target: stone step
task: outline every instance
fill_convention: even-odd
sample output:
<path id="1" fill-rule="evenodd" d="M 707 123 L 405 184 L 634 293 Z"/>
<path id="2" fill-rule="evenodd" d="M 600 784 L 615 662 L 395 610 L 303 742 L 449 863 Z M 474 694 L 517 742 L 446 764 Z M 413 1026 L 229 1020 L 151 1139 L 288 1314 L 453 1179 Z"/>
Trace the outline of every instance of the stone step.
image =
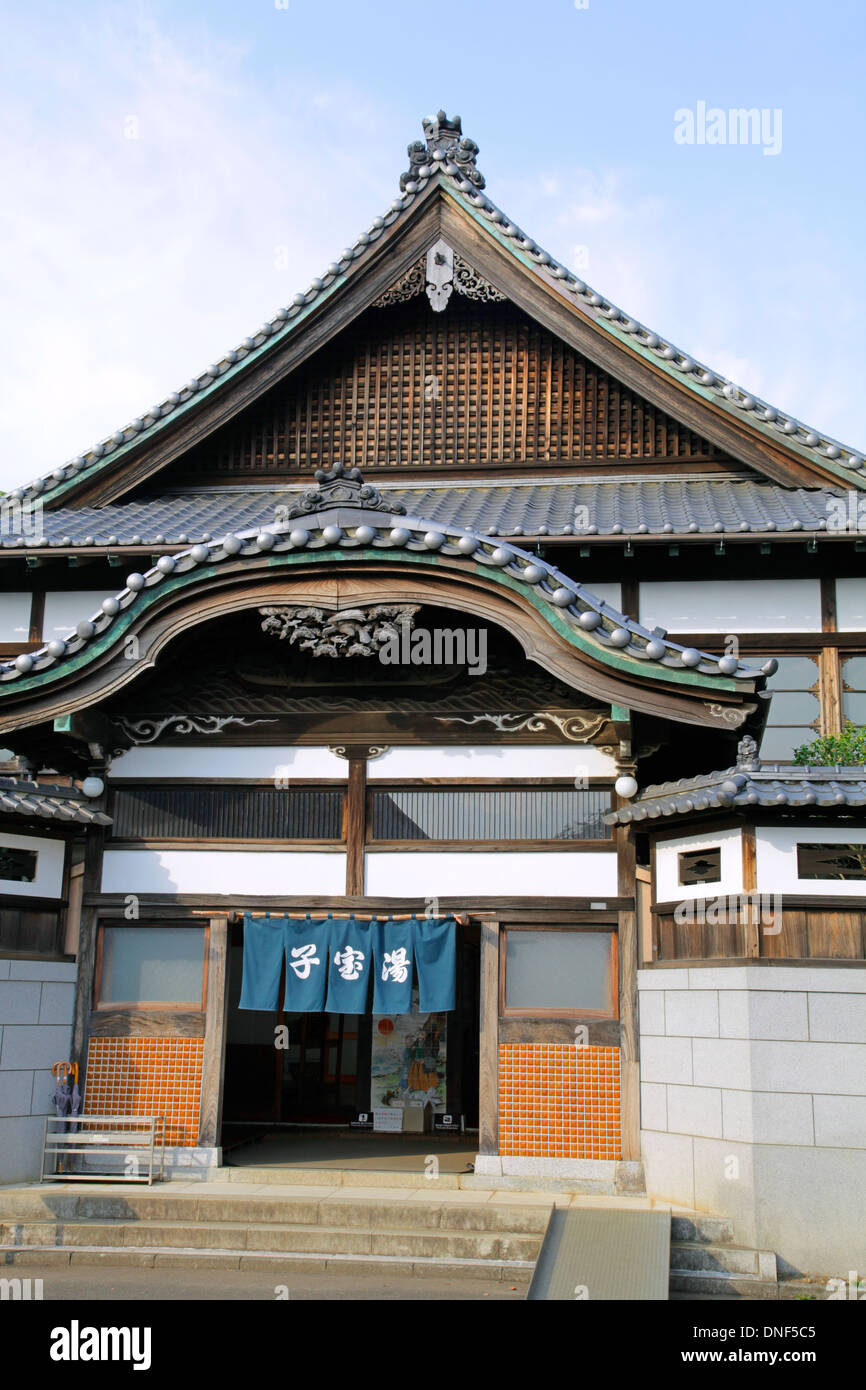
<path id="1" fill-rule="evenodd" d="M 187 1225 L 227 1223 L 259 1224 L 320 1225 L 389 1229 L 495 1231 L 543 1236 L 553 1203 L 545 1201 L 517 1203 L 475 1202 L 452 1193 L 435 1197 L 408 1191 L 402 1196 L 371 1196 L 358 1189 L 306 1189 L 297 1194 L 270 1197 L 254 1193 L 175 1195 L 158 1191 L 60 1192 L 26 1189 L 0 1192 L 0 1222 L 11 1228 L 32 1222 L 55 1224 L 86 1221 L 125 1222 L 182 1222 Z"/>
<path id="2" fill-rule="evenodd" d="M 718 1245 L 677 1241 L 671 1241 L 670 1266 L 672 1272 L 685 1272 L 689 1273 L 705 1271 L 710 1273 L 738 1275 L 755 1275 L 763 1279 L 776 1280 L 778 1276 L 775 1253 L 726 1243 Z"/>
<path id="3" fill-rule="evenodd" d="M 118 1220 L 111 1222 L 89 1220 L 58 1223 L 49 1221 L 0 1224 L 0 1251 L 22 1247 L 187 1248 L 286 1253 L 399 1256 L 405 1258 L 463 1258 L 498 1261 L 535 1261 L 541 1245 L 542 1234 L 516 1234 L 495 1230 L 439 1229 L 381 1229 L 317 1224 L 250 1224 L 246 1222 L 172 1222 Z"/>
<path id="4" fill-rule="evenodd" d="M 312 1273 L 336 1272 L 364 1277 L 374 1274 L 383 1277 L 396 1274 L 430 1278 L 460 1278 L 503 1281 L 515 1286 L 530 1284 L 535 1261 L 428 1257 L 380 1254 L 279 1252 L 265 1251 L 246 1253 L 232 1249 L 156 1247 L 150 1249 L 92 1245 L 69 1248 L 24 1246 L 0 1251 L 0 1264 L 39 1268 L 72 1265 L 102 1265 L 107 1268 L 146 1267 L 272 1271 L 281 1280 L 293 1272 Z"/>

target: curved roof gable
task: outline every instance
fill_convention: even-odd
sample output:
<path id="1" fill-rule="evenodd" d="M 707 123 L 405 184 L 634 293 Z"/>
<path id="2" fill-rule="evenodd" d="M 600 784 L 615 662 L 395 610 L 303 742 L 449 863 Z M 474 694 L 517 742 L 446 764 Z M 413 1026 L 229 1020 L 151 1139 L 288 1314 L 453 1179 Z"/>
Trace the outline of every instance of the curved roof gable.
<path id="1" fill-rule="evenodd" d="M 812 468 L 815 481 L 836 481 L 853 488 L 866 488 L 866 463 L 862 454 L 752 395 L 620 309 L 566 268 L 522 231 L 487 196 L 476 164 L 477 146 L 462 134 L 460 117 L 450 119 L 441 111 L 423 122 L 426 140 L 409 145 L 410 169 L 401 177 L 401 193 L 365 232 L 285 307 L 236 346 L 163 401 L 58 469 L 9 495 L 12 501 L 41 498 L 50 505 L 75 497 L 84 485 L 134 456 L 176 422 L 251 373 L 281 345 L 305 330 L 311 319 L 374 259 L 382 241 L 409 223 L 417 206 L 437 191 L 458 205 L 488 242 L 493 241 L 542 285 L 563 295 L 577 316 L 595 329 L 597 343 L 612 339 L 626 356 L 652 366 L 657 381 L 670 380 L 686 397 L 699 398 L 714 416 L 735 422 L 742 438 L 759 438 L 775 455 Z M 773 477 L 773 462 L 765 459 L 766 471 Z"/>

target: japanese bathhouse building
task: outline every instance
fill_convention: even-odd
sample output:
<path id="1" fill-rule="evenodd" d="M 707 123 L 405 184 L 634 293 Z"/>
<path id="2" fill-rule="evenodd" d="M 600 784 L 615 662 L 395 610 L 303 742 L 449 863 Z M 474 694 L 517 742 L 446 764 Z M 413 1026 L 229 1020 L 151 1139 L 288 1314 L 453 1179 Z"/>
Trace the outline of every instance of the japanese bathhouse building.
<path id="1" fill-rule="evenodd" d="M 597 294 L 516 226 L 487 196 L 475 145 L 444 112 L 426 120 L 393 203 L 290 304 L 183 387 L 92 449 L 4 499 L 0 671 L 0 977 L 5 1006 L 0 1072 L 0 1169 L 6 1182 L 36 1175 L 55 1058 L 78 1062 L 86 1112 L 164 1114 L 172 1171 L 216 1170 L 233 1127 L 339 1125 L 425 1098 L 472 1140 L 476 1174 L 508 1183 L 585 1182 L 593 1192 L 639 1192 L 733 1219 L 736 1235 L 808 1272 L 866 1267 L 862 1225 L 851 1220 L 866 1188 L 866 771 L 793 766 L 794 748 L 866 717 L 865 460 L 862 456 L 732 384 Z"/>

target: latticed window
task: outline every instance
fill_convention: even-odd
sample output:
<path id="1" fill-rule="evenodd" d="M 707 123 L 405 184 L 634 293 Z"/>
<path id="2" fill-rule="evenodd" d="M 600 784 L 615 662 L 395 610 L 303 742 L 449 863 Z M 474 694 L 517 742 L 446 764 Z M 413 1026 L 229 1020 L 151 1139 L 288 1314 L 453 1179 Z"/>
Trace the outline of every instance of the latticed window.
<path id="1" fill-rule="evenodd" d="M 767 689 L 773 692 L 767 726 L 761 746 L 762 761 L 790 762 L 795 748 L 811 741 L 820 734 L 819 666 L 817 657 L 810 656 L 778 657 L 778 671 L 767 681 Z M 755 665 L 761 666 L 766 658 L 756 658 Z"/>

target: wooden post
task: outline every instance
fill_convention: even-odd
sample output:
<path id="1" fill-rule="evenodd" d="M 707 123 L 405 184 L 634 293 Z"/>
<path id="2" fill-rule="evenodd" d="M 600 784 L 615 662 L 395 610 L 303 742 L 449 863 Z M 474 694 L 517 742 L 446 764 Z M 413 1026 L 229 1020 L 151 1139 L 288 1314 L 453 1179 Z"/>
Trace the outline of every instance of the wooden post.
<path id="1" fill-rule="evenodd" d="M 199 1132 L 198 1143 L 204 1147 L 216 1147 L 219 1143 L 221 1127 L 227 1024 L 229 971 L 228 967 L 229 937 L 228 916 L 211 917 L 208 936 L 207 985 Z"/>
<path id="2" fill-rule="evenodd" d="M 346 838 L 346 896 L 364 896 L 364 886 L 366 813 L 366 758 L 351 758 L 349 764 L 347 795 Z"/>
<path id="3" fill-rule="evenodd" d="M 77 968 L 71 1046 L 71 1060 L 79 1065 L 79 1085 L 83 1090 L 85 1078 L 91 1013 L 94 994 L 98 925 L 98 910 L 92 907 L 84 907 L 81 912 L 77 948 Z M 105 827 L 90 828 L 85 843 L 84 870 L 82 892 L 85 902 L 87 894 L 100 892 L 101 888 Z"/>
<path id="4" fill-rule="evenodd" d="M 618 912 L 620 1000 L 621 1144 L 623 1160 L 638 1160 L 640 1156 L 640 1086 L 637 1023 L 637 966 L 638 948 L 636 914 L 633 908 Z M 617 827 L 618 893 L 620 897 L 634 897 L 636 890 L 636 858 L 634 841 L 627 827 Z"/>
<path id="5" fill-rule="evenodd" d="M 500 931 L 498 921 L 483 921 L 481 925 L 480 966 L 479 1120 L 479 1154 L 496 1155 L 499 1149 L 498 1064 L 499 1028 L 499 968 Z"/>
<path id="6" fill-rule="evenodd" d="M 757 879 L 756 874 L 756 851 L 754 826 L 744 824 L 741 831 L 743 892 L 744 896 L 756 892 Z M 760 901 L 756 907 L 744 907 L 743 935 L 745 946 L 745 955 L 750 958 L 760 957 L 761 951 L 761 920 Z"/>

